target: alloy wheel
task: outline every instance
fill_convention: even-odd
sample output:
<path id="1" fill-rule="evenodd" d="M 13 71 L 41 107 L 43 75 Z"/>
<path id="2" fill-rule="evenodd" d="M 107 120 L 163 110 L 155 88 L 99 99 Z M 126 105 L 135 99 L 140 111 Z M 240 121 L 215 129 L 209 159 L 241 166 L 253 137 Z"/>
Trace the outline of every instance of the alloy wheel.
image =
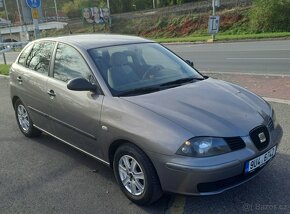
<path id="1" fill-rule="evenodd" d="M 18 105 L 17 110 L 17 114 L 19 123 L 24 132 L 28 132 L 30 125 L 28 113 L 26 109 L 23 105 L 19 104 L 21 105 Z"/>
<path id="2" fill-rule="evenodd" d="M 124 155 L 120 158 L 119 162 L 118 167 L 120 177 L 123 184 L 127 191 L 131 193 L 132 195 L 137 196 L 141 195 L 144 191 L 145 183 L 145 179 L 143 171 L 138 162 L 132 156 L 128 155 Z"/>

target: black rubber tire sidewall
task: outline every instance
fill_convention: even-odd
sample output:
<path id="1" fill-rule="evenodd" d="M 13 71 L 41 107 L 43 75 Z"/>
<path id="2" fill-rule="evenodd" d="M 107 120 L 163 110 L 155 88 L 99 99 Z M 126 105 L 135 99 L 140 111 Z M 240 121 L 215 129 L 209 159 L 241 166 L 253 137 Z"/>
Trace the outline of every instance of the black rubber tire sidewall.
<path id="1" fill-rule="evenodd" d="M 147 205 L 152 203 L 159 199 L 162 195 L 162 192 L 157 174 L 156 173 L 153 165 L 150 160 L 144 152 L 136 146 L 131 144 L 124 144 L 118 148 L 115 154 L 113 163 L 114 173 L 117 181 L 123 193 L 132 201 L 137 204 L 142 205 Z M 124 155 L 129 155 L 133 157 L 138 163 L 142 169 L 144 175 L 145 181 L 145 185 L 144 192 L 139 196 L 135 196 L 128 192 L 124 186 L 121 180 L 119 174 L 118 166 L 120 158 Z"/>
<path id="2" fill-rule="evenodd" d="M 18 99 L 15 103 L 14 107 L 15 111 L 15 112 L 17 123 L 21 132 L 27 137 L 38 137 L 41 133 L 41 131 L 37 129 L 33 126 L 33 123 L 31 119 L 28 111 L 26 106 L 21 102 L 22 101 Z M 29 125 L 28 131 L 24 131 L 19 122 L 18 117 L 17 110 L 19 105 L 23 105 L 24 106 L 26 110 L 28 115 Z"/>

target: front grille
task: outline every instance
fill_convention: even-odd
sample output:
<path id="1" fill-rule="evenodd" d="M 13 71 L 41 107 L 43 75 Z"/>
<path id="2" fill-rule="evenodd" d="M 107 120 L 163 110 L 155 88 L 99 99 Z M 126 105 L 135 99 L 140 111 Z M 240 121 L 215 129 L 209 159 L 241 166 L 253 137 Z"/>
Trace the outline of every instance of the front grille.
<path id="1" fill-rule="evenodd" d="M 232 151 L 234 151 L 244 148 L 246 146 L 243 140 L 239 137 L 227 137 L 229 138 L 224 138 L 227 143 Z"/>
<path id="2" fill-rule="evenodd" d="M 258 150 L 262 150 L 266 148 L 268 146 L 270 139 L 269 132 L 266 126 L 259 126 L 250 131 L 250 136 L 253 142 L 257 148 Z M 261 134 L 263 133 L 266 139 L 265 138 L 265 142 L 262 142 L 261 136 L 260 138 L 259 135 Z"/>

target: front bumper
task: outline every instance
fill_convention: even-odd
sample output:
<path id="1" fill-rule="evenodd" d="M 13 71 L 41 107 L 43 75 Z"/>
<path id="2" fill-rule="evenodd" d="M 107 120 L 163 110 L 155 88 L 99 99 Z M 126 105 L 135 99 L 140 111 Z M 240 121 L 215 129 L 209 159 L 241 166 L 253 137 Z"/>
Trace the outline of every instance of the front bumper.
<path id="1" fill-rule="evenodd" d="M 266 148 L 260 151 L 256 148 L 250 137 L 243 137 L 244 142 L 246 143 L 246 148 L 218 156 L 203 158 L 198 158 L 186 157 L 177 155 L 171 156 L 162 155 L 150 152 L 148 153 L 155 167 L 160 180 L 161 185 L 164 191 L 188 195 L 208 195 L 220 193 L 228 189 L 230 189 L 247 181 L 256 176 L 265 166 L 261 167 L 253 172 L 252 173 L 244 174 L 245 162 L 254 158 L 264 153 L 276 145 L 280 143 L 283 133 L 282 128 L 278 125 L 270 134 L 270 143 Z"/>

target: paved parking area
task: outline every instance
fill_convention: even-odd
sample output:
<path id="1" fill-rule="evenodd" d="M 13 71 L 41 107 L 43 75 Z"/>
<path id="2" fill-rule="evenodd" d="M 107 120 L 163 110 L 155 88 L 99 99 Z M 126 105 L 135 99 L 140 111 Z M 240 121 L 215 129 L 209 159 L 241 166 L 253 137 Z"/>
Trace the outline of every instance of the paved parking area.
<path id="1" fill-rule="evenodd" d="M 220 73 L 214 72 L 216 73 L 205 73 L 208 75 L 213 78 L 221 79 L 230 82 L 240 85 L 255 93 L 260 95 L 260 96 L 278 99 L 281 99 L 290 100 L 290 75 L 267 75 L 255 74 L 229 73 Z"/>
<path id="2" fill-rule="evenodd" d="M 176 195 L 165 195 L 159 202 L 147 207 L 140 207 L 133 204 L 123 195 L 116 183 L 111 169 L 46 135 L 42 135 L 40 138 L 32 139 L 25 138 L 18 129 L 16 122 L 9 95 L 8 80 L 0 77 L 0 205 L 0 213 L 242 213 L 246 212 L 265 213 L 290 213 L 290 137 L 289 133 L 290 127 L 290 106 L 285 104 L 273 103 L 278 118 L 284 130 L 284 136 L 276 158 L 270 163 L 262 173 L 248 183 L 219 195 L 202 197 L 187 197 Z"/>

